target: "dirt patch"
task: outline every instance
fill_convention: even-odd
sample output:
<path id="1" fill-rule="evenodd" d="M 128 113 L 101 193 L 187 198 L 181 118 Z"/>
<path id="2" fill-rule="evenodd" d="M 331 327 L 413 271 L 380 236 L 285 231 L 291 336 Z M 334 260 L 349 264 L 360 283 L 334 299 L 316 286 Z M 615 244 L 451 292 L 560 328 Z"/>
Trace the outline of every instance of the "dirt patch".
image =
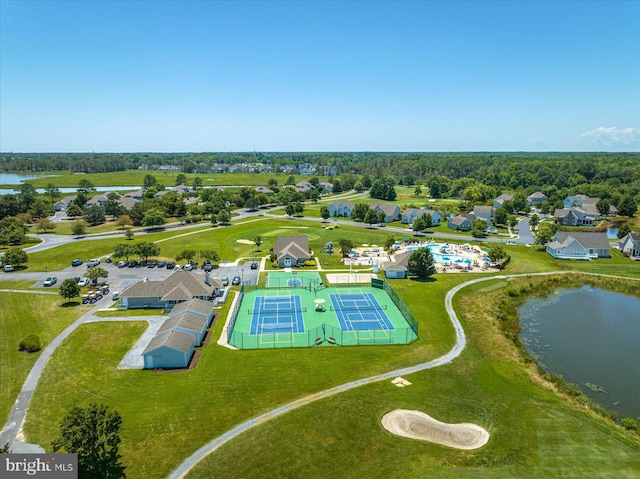
<path id="1" fill-rule="evenodd" d="M 480 448 L 488 442 L 490 435 L 485 429 L 475 424 L 468 423 L 450 424 L 441 422 L 420 411 L 397 409 L 386 414 L 382 419 L 383 427 L 394 434 L 409 438 L 431 442 L 459 449 L 468 450 Z"/>

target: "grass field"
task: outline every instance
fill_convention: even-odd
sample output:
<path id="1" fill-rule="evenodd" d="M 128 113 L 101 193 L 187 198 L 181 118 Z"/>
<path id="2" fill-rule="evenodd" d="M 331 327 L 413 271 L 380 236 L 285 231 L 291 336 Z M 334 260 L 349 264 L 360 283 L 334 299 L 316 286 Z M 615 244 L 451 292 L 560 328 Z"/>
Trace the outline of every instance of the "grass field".
<path id="1" fill-rule="evenodd" d="M 26 353 L 18 351 L 18 343 L 31 333 L 39 336 L 44 347 L 69 325 L 90 307 L 75 303 L 71 306 L 65 307 L 61 306 L 64 300 L 56 295 L 38 295 L 19 293 L 10 293 L 0 292 L 0 361 L 0 369 L 2 380 L 2 387 L 0 391 L 0 417 L 4 423 L 31 368 L 41 353 Z M 0 289 L 21 289 L 32 281 L 17 282 L 1 281 Z"/>
<path id="2" fill-rule="evenodd" d="M 640 466 L 640 443 L 600 419 L 570 407 L 537 380 L 530 367 L 498 329 L 490 308 L 511 282 L 502 279 L 465 290 L 455 303 L 468 334 L 468 348 L 452 364 L 406 377 L 415 384 L 402 390 L 387 383 L 370 385 L 318 402 L 255 428 L 208 457 L 190 477 L 325 477 L 329 473 L 344 477 L 611 477 L 636 477 Z M 147 323 L 113 321 L 83 325 L 62 344 L 47 365 L 30 406 L 25 429 L 28 440 L 48 447 L 57 434 L 59 421 L 71 407 L 100 401 L 119 411 L 124 418 L 121 449 L 129 478 L 163 478 L 197 448 L 247 419 L 304 396 L 351 380 L 434 359 L 452 348 L 455 335 L 444 309 L 444 293 L 471 275 L 437 275 L 432 281 L 396 280 L 391 283 L 419 321 L 420 339 L 406 346 L 307 348 L 291 350 L 231 351 L 212 342 L 204 349 L 198 365 L 193 371 L 158 374 L 149 371 L 117 370 L 117 364 L 143 331 Z M 328 241 L 357 237 L 357 243 L 381 244 L 389 233 L 353 226 L 327 232 L 318 222 L 260 219 L 221 228 L 204 227 L 198 232 L 167 232 L 136 237 L 136 241 L 160 240 L 161 255 L 172 258 L 183 249 L 216 249 L 223 260 L 251 255 L 251 246 L 235 242 L 261 235 L 265 241 L 259 255 L 267 255 L 278 235 L 308 235 L 311 248 L 317 251 Z M 379 419 L 384 412 L 397 407 L 420 409 L 446 422 L 476 422 L 491 431 L 492 438 L 486 447 L 476 452 L 462 452 L 394 437 L 380 428 Z M 2 372 L 9 371 L 12 390 L 2 395 L 3 411 L 8 411 L 30 366 L 22 357 L 6 354 L 12 344 L 5 331 L 19 337 L 22 325 L 14 311 L 25 311 L 21 296 L 34 297 L 26 312 L 39 328 L 46 318 L 55 330 L 79 316 L 81 307 L 55 309 L 63 301 L 58 297 L 0 293 Z M 572 269 L 640 277 L 640 266 L 619 255 L 587 263 L 558 261 L 536 248 L 505 246 L 512 258 L 505 274 Z M 118 239 L 79 242 L 30 256 L 30 268 L 69 264 L 81 247 L 88 257 L 109 253 Z M 326 268 L 341 266 L 338 255 L 318 255 Z M 213 338 L 220 336 L 223 320 L 214 325 Z M 223 319 L 231 302 L 227 302 L 222 311 Z"/>

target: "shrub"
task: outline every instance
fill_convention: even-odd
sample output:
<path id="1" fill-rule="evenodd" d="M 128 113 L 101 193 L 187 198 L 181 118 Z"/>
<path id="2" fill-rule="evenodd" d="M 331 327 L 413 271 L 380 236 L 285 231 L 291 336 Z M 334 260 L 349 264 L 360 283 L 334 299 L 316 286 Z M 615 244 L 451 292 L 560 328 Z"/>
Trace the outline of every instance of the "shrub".
<path id="1" fill-rule="evenodd" d="M 36 352 L 41 349 L 42 345 L 40 338 L 36 334 L 32 334 L 21 340 L 19 344 L 19 351 Z"/>
<path id="2" fill-rule="evenodd" d="M 316 266 L 316 264 L 315 260 L 308 260 L 304 262 L 304 266 Z"/>
<path id="3" fill-rule="evenodd" d="M 640 423 L 636 420 L 632 418 L 625 418 L 621 420 L 621 422 L 622 426 L 629 430 L 636 432 L 636 433 L 640 433 Z"/>

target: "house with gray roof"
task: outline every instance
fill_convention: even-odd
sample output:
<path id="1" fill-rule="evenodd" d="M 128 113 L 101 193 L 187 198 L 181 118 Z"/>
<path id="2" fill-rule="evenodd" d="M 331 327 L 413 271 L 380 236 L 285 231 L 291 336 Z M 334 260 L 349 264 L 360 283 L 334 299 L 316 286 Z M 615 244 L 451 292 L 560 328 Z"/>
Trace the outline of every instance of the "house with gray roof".
<path id="1" fill-rule="evenodd" d="M 257 186 L 255 189 L 256 192 L 260 193 L 269 194 L 273 194 L 274 192 L 273 190 L 267 187 L 263 186 Z"/>
<path id="2" fill-rule="evenodd" d="M 276 241 L 273 249 L 276 260 L 279 267 L 289 267 L 296 266 L 303 263 L 311 258 L 311 253 L 308 244 L 308 238 L 305 236 L 279 236 Z"/>
<path id="3" fill-rule="evenodd" d="M 504 193 L 494 199 L 493 206 L 494 208 L 498 208 L 502 207 L 503 203 L 506 201 L 512 201 L 514 197 L 512 195 Z"/>
<path id="4" fill-rule="evenodd" d="M 333 192 L 333 183 L 323 181 L 318 183 L 318 187 L 321 187 L 326 191 L 330 193 Z"/>
<path id="5" fill-rule="evenodd" d="M 447 223 L 448 228 L 455 230 L 468 231 L 472 229 L 473 223 L 479 219 L 477 216 L 472 213 L 468 213 L 466 214 L 462 214 L 449 219 Z"/>
<path id="6" fill-rule="evenodd" d="M 342 200 L 330 204 L 328 207 L 330 217 L 344 217 L 351 218 L 352 211 L 355 207 L 354 203 L 346 200 Z"/>
<path id="7" fill-rule="evenodd" d="M 155 281 L 144 280 L 136 282 L 124 290 L 120 296 L 122 306 L 127 309 L 146 308 L 162 308 L 166 310 L 172 310 L 177 304 L 197 298 L 207 301 L 213 301 L 219 294 L 223 283 L 218 279 L 200 275 L 190 271 L 176 270 L 163 280 Z"/>
<path id="8" fill-rule="evenodd" d="M 214 317 L 214 306 L 212 302 L 203 300 L 198 298 L 194 298 L 192 299 L 178 304 L 173 308 L 169 314 L 170 317 L 187 312 L 205 317 L 209 321 Z"/>
<path id="9" fill-rule="evenodd" d="M 426 214 L 431 215 L 432 219 L 432 225 L 436 226 L 440 225 L 442 219 L 439 213 L 432 209 L 428 209 L 424 207 L 419 208 L 406 208 L 403 214 L 401 219 L 402 223 L 407 224 L 412 224 L 417 218 L 421 217 Z"/>
<path id="10" fill-rule="evenodd" d="M 76 195 L 70 195 L 72 196 L 67 196 L 56 202 L 54 204 L 55 211 L 66 211 L 66 210 L 70 205 L 74 203 L 76 199 Z"/>
<path id="11" fill-rule="evenodd" d="M 640 259 L 640 233 L 636 232 L 630 232 L 619 241 L 619 248 L 622 253 L 628 254 L 630 258 L 636 259 Z"/>
<path id="12" fill-rule="evenodd" d="M 558 231 L 546 246 L 546 252 L 556 259 L 571 259 L 590 260 L 605 257 L 610 257 L 610 245 L 606 233 L 602 232 L 574 232 Z"/>
<path id="13" fill-rule="evenodd" d="M 186 368 L 188 365 L 194 353 L 195 344 L 193 335 L 177 330 L 173 330 L 165 334 L 156 335 L 150 342 L 142 353 L 144 365 L 144 369 L 167 369 Z"/>
<path id="14" fill-rule="evenodd" d="M 301 180 L 303 181 L 298 182 L 295 186 L 296 191 L 301 192 L 307 192 L 315 189 L 315 187 L 309 182 L 305 180 Z"/>
<path id="15" fill-rule="evenodd" d="M 411 251 L 404 251 L 404 252 L 392 255 L 389 262 L 383 263 L 382 268 L 385 273 L 386 278 L 394 279 L 405 278 L 408 273 L 410 273 L 408 266 L 408 260 L 412 253 Z"/>
<path id="16" fill-rule="evenodd" d="M 491 226 L 495 213 L 496 208 L 489 206 L 476 205 L 473 209 L 473 214 L 478 218 L 486 221 L 489 227 Z"/>
<path id="17" fill-rule="evenodd" d="M 376 213 L 383 212 L 385 216 L 383 221 L 386 223 L 399 220 L 401 216 L 400 213 L 400 209 L 397 205 L 387 204 L 371 204 L 369 209 L 373 209 Z"/>
<path id="18" fill-rule="evenodd" d="M 562 226 L 593 226 L 596 218 L 593 214 L 589 214 L 585 209 L 577 207 L 556 209 L 553 215 Z M 599 213 L 597 218 L 600 218 Z"/>
<path id="19" fill-rule="evenodd" d="M 128 211 L 139 201 L 132 197 L 128 196 L 122 196 L 116 201 L 120 204 Z"/>
<path id="20" fill-rule="evenodd" d="M 570 208 L 576 206 L 582 206 L 588 204 L 595 205 L 599 201 L 599 197 L 589 197 L 586 195 L 580 194 L 574 195 L 567 196 L 564 200 L 564 208 Z"/>
<path id="21" fill-rule="evenodd" d="M 547 195 L 539 191 L 537 191 L 527 196 L 527 204 L 530 206 L 534 206 L 537 204 L 542 203 L 547 201 L 548 199 Z"/>
<path id="22" fill-rule="evenodd" d="M 157 335 L 166 334 L 172 331 L 180 331 L 192 335 L 194 338 L 194 344 L 197 346 L 202 344 L 208 325 L 208 319 L 204 316 L 188 312 L 184 312 L 171 316 L 165 320 L 158 330 Z"/>

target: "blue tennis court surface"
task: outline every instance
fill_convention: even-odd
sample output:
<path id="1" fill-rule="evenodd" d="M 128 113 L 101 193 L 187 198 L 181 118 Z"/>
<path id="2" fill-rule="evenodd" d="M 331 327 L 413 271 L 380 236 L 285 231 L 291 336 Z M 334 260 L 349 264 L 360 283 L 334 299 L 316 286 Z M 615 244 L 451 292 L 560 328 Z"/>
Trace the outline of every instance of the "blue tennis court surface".
<path id="1" fill-rule="evenodd" d="M 330 294 L 332 305 L 338 319 L 341 329 L 345 331 L 384 330 L 394 330 L 395 328 L 372 293 L 360 293 L 356 294 Z"/>
<path id="2" fill-rule="evenodd" d="M 272 334 L 279 333 L 296 333 L 305 331 L 300 296 L 295 295 L 291 296 L 259 296 L 255 298 L 251 319 L 250 335 Z"/>
<path id="3" fill-rule="evenodd" d="M 288 279 L 287 282 L 287 286 L 290 287 L 301 287 L 302 285 L 302 281 L 299 279 Z"/>

